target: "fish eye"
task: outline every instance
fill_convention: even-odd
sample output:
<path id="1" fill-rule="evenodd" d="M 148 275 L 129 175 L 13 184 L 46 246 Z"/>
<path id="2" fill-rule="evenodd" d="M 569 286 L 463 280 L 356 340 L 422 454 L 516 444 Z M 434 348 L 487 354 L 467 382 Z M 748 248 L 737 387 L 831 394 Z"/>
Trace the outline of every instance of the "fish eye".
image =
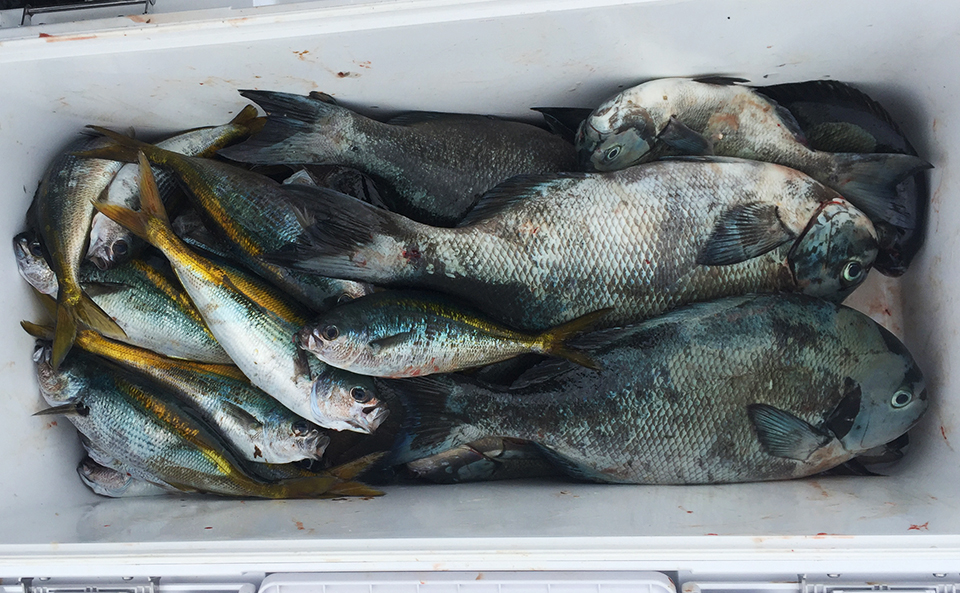
<path id="1" fill-rule="evenodd" d="M 307 422 L 303 420 L 300 420 L 295 422 L 292 426 L 293 431 L 296 436 L 303 436 L 307 434 L 311 430 Z"/>
<path id="2" fill-rule="evenodd" d="M 323 339 L 327 341 L 331 341 L 336 340 L 339 335 L 339 329 L 334 325 L 327 325 L 322 328 L 320 334 Z"/>
<path id="3" fill-rule="evenodd" d="M 621 145 L 615 145 L 605 151 L 604 160 L 609 162 L 615 160 L 620 154 L 622 149 Z"/>
<path id="4" fill-rule="evenodd" d="M 127 254 L 129 249 L 127 242 L 124 240 L 119 240 L 113 245 L 113 250 L 114 254 L 118 256 L 122 256 Z"/>
<path id="5" fill-rule="evenodd" d="M 340 305 L 344 304 L 353 300 L 353 298 L 351 295 L 344 293 L 339 296 L 336 302 L 339 306 Z"/>
<path id="6" fill-rule="evenodd" d="M 372 398 L 372 396 L 368 394 L 364 388 L 360 387 L 355 387 L 350 390 L 350 394 L 354 400 L 360 403 L 365 403 L 369 402 Z"/>
<path id="7" fill-rule="evenodd" d="M 32 255 L 36 257 L 42 257 L 43 253 L 41 245 L 38 241 L 31 241 L 29 244 L 29 250 Z"/>
<path id="8" fill-rule="evenodd" d="M 858 281 L 863 277 L 864 269 L 861 263 L 857 261 L 850 261 L 844 266 L 842 273 L 842 277 L 845 282 L 852 283 Z"/>
<path id="9" fill-rule="evenodd" d="M 895 408 L 901 408 L 905 406 L 911 402 L 913 398 L 913 394 L 909 391 L 905 390 L 900 390 L 896 392 L 891 400 L 891 406 Z"/>

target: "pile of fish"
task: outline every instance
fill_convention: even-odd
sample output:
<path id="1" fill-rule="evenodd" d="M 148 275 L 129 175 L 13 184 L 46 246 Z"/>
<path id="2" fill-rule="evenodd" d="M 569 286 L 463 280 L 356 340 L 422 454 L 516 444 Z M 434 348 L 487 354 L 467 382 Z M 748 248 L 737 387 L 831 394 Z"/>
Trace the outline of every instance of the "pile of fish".
<path id="1" fill-rule="evenodd" d="M 14 245 L 20 271 L 52 313 L 53 324 L 22 323 L 38 339 L 34 357 L 46 414 L 64 415 L 75 425 L 88 455 L 77 468 L 82 480 L 98 494 L 117 497 L 186 492 L 265 498 L 380 495 L 366 483 L 416 479 L 447 482 L 561 475 L 579 480 L 643 484 L 696 484 L 786 479 L 895 460 L 928 404 L 923 374 L 900 340 L 863 314 L 838 304 L 862 283 L 872 267 L 889 276 L 902 275 L 923 242 L 928 168 L 881 105 L 846 84 L 825 81 L 753 88 L 736 79 L 656 79 L 619 93 L 594 109 L 540 108 L 546 126 L 475 115 L 415 112 L 384 121 L 370 120 L 324 94 L 240 91 L 268 114 L 250 105 L 226 125 L 192 130 L 150 144 L 97 126 L 61 153 L 48 167 Z"/>

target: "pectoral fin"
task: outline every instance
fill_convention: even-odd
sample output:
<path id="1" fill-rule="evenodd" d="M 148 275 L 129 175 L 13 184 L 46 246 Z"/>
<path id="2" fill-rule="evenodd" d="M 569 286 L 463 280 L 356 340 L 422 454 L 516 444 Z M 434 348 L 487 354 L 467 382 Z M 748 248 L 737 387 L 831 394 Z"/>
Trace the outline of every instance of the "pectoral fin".
<path id="1" fill-rule="evenodd" d="M 656 138 L 669 147 L 677 154 L 698 155 L 708 155 L 713 153 L 712 143 L 701 134 L 689 128 L 675 117 L 671 117 L 667 124 Z"/>
<path id="2" fill-rule="evenodd" d="M 373 354 L 377 354 L 383 350 L 403 343 L 410 338 L 413 332 L 403 332 L 392 335 L 369 342 L 369 345 Z"/>
<path id="3" fill-rule="evenodd" d="M 710 237 L 703 246 L 696 262 L 701 265 L 729 265 L 741 262 L 763 254 L 794 238 L 794 234 L 784 226 L 779 216 L 777 205 L 754 202 L 733 207 L 726 211 L 718 221 Z"/>
<path id="4" fill-rule="evenodd" d="M 831 437 L 826 435 L 805 421 L 787 412 L 765 404 L 753 404 L 748 406 L 747 411 L 756 431 L 763 450 L 772 455 L 804 462 L 818 449 L 830 441 Z"/>
<path id="5" fill-rule="evenodd" d="M 230 402 L 223 402 L 223 410 L 225 414 L 233 419 L 248 432 L 251 436 L 259 433 L 263 428 L 263 424 L 254 416 L 239 406 Z"/>

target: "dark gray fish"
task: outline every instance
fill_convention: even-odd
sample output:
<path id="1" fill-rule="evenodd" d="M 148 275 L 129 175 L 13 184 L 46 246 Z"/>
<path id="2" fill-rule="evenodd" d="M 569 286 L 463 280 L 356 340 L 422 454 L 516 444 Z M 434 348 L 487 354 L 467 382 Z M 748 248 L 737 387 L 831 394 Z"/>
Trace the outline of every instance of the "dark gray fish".
<path id="1" fill-rule="evenodd" d="M 883 221 L 898 227 L 914 228 L 916 211 L 911 205 L 898 202 L 896 187 L 900 181 L 930 167 L 929 163 L 914 156 L 893 153 L 883 154 L 832 153 L 809 149 L 796 121 L 788 111 L 750 88 L 716 79 L 701 81 L 679 78 L 667 78 L 648 82 L 626 90 L 605 101 L 582 124 L 577 136 L 577 149 L 583 166 L 589 170 L 608 171 L 622 169 L 667 154 L 711 154 L 772 162 L 799 170 L 838 192 L 875 221 Z"/>
<path id="2" fill-rule="evenodd" d="M 547 361 L 508 389 L 491 387 L 458 375 L 380 381 L 386 389 L 392 388 L 407 404 L 405 427 L 389 460 L 394 463 L 405 463 L 491 435 L 532 441 L 573 477 L 604 482 L 659 484 L 721 483 L 786 479 L 810 475 L 835 466 L 903 434 L 918 421 L 928 405 L 924 376 L 904 346 L 890 333 L 856 310 L 801 295 L 761 295 L 728 298 L 690 306 L 638 325 L 584 336 L 581 342 L 604 366 L 599 373 L 562 361 Z"/>
<path id="3" fill-rule="evenodd" d="M 288 191 L 314 196 L 314 223 L 298 244 L 271 256 L 271 261 L 323 275 L 348 278 L 383 286 L 424 288 L 455 295 L 498 321 L 523 331 L 546 330 L 586 314 L 613 307 L 601 322 L 607 326 L 638 321 L 689 302 L 751 292 L 793 291 L 840 301 L 863 281 L 876 254 L 876 238 L 871 221 L 834 192 L 795 170 L 765 162 L 715 158 L 658 162 L 611 173 L 583 173 L 542 176 L 505 183 L 488 194 L 457 229 L 430 227 L 333 192 L 290 186 Z"/>
<path id="4" fill-rule="evenodd" d="M 823 80 L 786 84 L 757 88 L 757 92 L 774 100 L 794 114 L 812 149 L 831 152 L 898 153 L 917 156 L 917 152 L 888 112 L 877 102 L 858 89 L 841 82 Z M 926 174 L 921 172 L 903 180 L 896 186 L 897 198 L 896 203 L 904 206 L 914 224 L 907 226 L 897 226 L 875 222 L 881 239 L 880 250 L 873 267 L 889 277 L 902 275 L 923 244 L 929 197 L 929 187 Z"/>
<path id="5" fill-rule="evenodd" d="M 394 196 L 383 196 L 390 208 L 416 220 L 441 226 L 453 225 L 462 219 L 480 196 L 499 183 L 516 175 L 574 170 L 575 154 L 571 144 L 543 129 L 527 124 L 487 116 L 420 112 L 402 115 L 383 123 L 370 119 L 323 99 L 278 92 L 243 90 L 241 95 L 254 101 L 268 112 L 268 120 L 264 129 L 246 142 L 221 150 L 219 154 L 230 159 L 249 163 L 332 164 L 348 166 L 385 181 L 394 191 Z"/>

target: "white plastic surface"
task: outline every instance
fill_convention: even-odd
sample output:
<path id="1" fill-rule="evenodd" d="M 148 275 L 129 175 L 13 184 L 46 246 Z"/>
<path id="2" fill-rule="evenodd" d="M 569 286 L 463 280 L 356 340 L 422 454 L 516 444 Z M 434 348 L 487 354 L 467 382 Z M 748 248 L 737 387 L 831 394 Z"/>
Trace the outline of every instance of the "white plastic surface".
<path id="1" fill-rule="evenodd" d="M 767 84 L 828 77 L 854 83 L 887 106 L 924 157 L 933 162 L 928 243 L 901 282 L 872 275 L 856 300 L 904 339 L 928 376 L 932 406 L 913 434 L 908 457 L 887 478 L 837 478 L 708 487 L 601 486 L 554 481 L 390 488 L 383 499 L 341 501 L 250 501 L 201 499 L 105 500 L 87 491 L 74 472 L 80 453 L 72 427 L 53 417 L 30 417 L 41 406 L 31 363 L 32 341 L 17 324 L 39 313 L 10 256 L 0 257 L 0 390 L 0 476 L 0 576 L 216 574 L 235 571 L 464 570 L 667 570 L 799 572 L 887 571 L 960 572 L 960 374 L 960 308 L 956 296 L 960 274 L 958 172 L 950 158 L 960 150 L 960 4 L 953 2 L 906 3 L 892 0 L 668 0 L 656 2 L 547 0 L 485 1 L 412 0 L 366 4 L 312 3 L 184 15 L 170 14 L 3 32 L 0 40 L 0 182 L 5 216 L 0 217 L 0 236 L 14 237 L 45 165 L 86 123 L 166 131 L 226 121 L 244 105 L 236 88 L 259 88 L 304 93 L 317 88 L 372 114 L 421 109 L 527 116 L 530 106 L 592 106 L 619 87 L 657 76 L 725 74 Z"/>
<path id="2" fill-rule="evenodd" d="M 280 574 L 268 575 L 262 583 L 258 593 L 677 593 L 674 585 L 664 574 L 647 572 L 579 572 L 485 573 L 481 572 L 463 573 L 420 572 L 416 573 L 392 573 Z"/>

